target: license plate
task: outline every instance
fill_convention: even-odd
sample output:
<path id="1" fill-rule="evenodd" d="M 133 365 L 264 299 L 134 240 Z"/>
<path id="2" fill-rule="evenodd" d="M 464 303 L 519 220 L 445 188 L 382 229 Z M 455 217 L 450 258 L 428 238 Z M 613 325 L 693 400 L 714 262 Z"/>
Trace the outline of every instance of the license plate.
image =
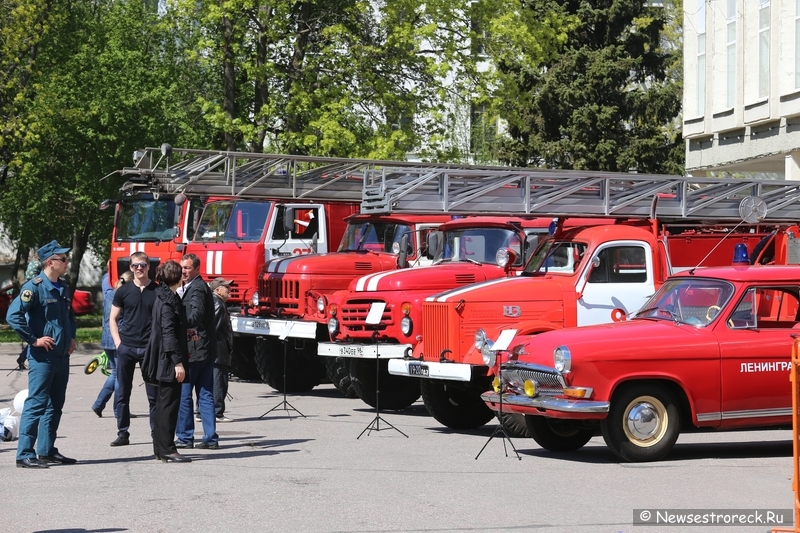
<path id="1" fill-rule="evenodd" d="M 268 329 L 268 325 L 267 321 L 263 320 L 253 320 L 251 324 L 251 329 L 256 330 L 264 330 Z"/>
<path id="2" fill-rule="evenodd" d="M 339 357 L 363 357 L 363 348 L 360 346 L 339 346 Z"/>
<path id="3" fill-rule="evenodd" d="M 429 376 L 429 366 L 419 363 L 409 363 L 409 374 L 417 376 L 425 376 L 425 377 Z"/>

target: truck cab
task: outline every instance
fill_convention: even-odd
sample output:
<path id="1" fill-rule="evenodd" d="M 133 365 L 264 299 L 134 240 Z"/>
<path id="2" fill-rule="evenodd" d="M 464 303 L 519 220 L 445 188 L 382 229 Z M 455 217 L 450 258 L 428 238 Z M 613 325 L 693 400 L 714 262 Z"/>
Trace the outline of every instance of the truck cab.
<path id="1" fill-rule="evenodd" d="M 389 372 L 395 375 L 420 379 L 423 400 L 431 415 L 444 425 L 458 429 L 471 429 L 487 423 L 494 416 L 480 399 L 480 394 L 490 387 L 492 376 L 478 346 L 486 338 L 496 338 L 501 330 L 514 328 L 521 335 L 531 335 L 568 327 L 618 322 L 641 307 L 670 274 L 702 265 L 729 265 L 736 244 L 744 244 L 751 252 L 766 234 L 761 231 L 731 234 L 711 228 L 663 227 L 657 233 L 647 221 L 623 222 L 558 230 L 542 242 L 520 275 L 477 284 L 428 297 L 422 305 L 422 329 L 426 334 L 411 356 L 389 362 Z"/>

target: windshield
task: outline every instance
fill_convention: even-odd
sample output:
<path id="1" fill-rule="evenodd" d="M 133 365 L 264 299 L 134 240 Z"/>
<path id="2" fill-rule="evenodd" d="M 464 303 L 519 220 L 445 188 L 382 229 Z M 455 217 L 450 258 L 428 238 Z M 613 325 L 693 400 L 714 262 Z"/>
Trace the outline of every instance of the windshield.
<path id="1" fill-rule="evenodd" d="M 172 239 L 176 222 L 176 212 L 177 208 L 172 197 L 162 197 L 158 200 L 153 199 L 152 196 L 123 198 L 120 205 L 116 231 L 116 241 L 167 241 Z"/>
<path id="2" fill-rule="evenodd" d="M 409 246 L 414 246 L 410 226 L 404 224 L 377 222 L 358 222 L 356 223 L 349 223 L 341 242 L 338 251 L 359 251 L 363 250 L 392 253 L 392 247 L 395 242 L 399 244 L 404 235 L 408 235 L 409 241 Z"/>
<path id="3" fill-rule="evenodd" d="M 272 203 L 268 202 L 244 201 L 219 201 L 208 203 L 205 207 L 194 237 L 194 242 L 256 242 L 260 240 L 263 234 Z"/>
<path id="4" fill-rule="evenodd" d="M 635 315 L 635 318 L 660 319 L 673 321 L 698 326 L 706 326 L 719 314 L 734 292 L 734 288 L 730 283 L 718 280 L 706 279 L 673 279 L 666 282 Z"/>
<path id="5" fill-rule="evenodd" d="M 495 264 L 497 251 L 501 248 L 507 247 L 513 249 L 517 255 L 516 265 L 521 265 L 521 241 L 518 233 L 512 230 L 504 228 L 469 228 L 465 229 L 446 231 L 443 238 L 444 248 L 437 259 L 447 261 L 471 261 Z"/>
<path id="6" fill-rule="evenodd" d="M 548 272 L 553 273 L 563 273 L 572 274 L 577 270 L 587 248 L 585 243 L 570 241 L 555 241 L 552 237 L 541 242 L 525 268 L 525 272 L 533 273 L 537 272 L 542 273 Z"/>

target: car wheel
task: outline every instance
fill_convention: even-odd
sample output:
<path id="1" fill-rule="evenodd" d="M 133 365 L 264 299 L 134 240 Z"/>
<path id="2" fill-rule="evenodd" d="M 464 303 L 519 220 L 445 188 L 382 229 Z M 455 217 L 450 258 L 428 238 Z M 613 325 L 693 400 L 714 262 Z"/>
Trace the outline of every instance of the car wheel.
<path id="1" fill-rule="evenodd" d="M 626 461 L 635 462 L 655 461 L 663 458 L 671 451 L 680 433 L 680 414 L 674 394 L 665 386 L 657 384 L 639 384 L 623 389 L 614 395 L 607 418 L 601 422 L 601 429 L 605 442 L 615 455 Z"/>
<path id="2" fill-rule="evenodd" d="M 526 415 L 525 420 L 529 434 L 539 446 L 547 450 L 555 452 L 572 452 L 581 448 L 594 436 L 595 430 L 587 427 L 576 421 L 555 419 L 534 415 Z"/>

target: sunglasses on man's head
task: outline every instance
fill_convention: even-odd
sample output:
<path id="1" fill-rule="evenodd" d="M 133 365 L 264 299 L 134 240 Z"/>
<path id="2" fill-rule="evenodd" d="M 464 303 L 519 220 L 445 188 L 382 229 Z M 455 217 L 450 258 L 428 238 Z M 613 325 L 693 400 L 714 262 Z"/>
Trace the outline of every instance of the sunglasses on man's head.
<path id="1" fill-rule="evenodd" d="M 131 267 L 135 269 L 142 269 L 147 268 L 148 264 L 146 263 L 131 263 Z"/>

